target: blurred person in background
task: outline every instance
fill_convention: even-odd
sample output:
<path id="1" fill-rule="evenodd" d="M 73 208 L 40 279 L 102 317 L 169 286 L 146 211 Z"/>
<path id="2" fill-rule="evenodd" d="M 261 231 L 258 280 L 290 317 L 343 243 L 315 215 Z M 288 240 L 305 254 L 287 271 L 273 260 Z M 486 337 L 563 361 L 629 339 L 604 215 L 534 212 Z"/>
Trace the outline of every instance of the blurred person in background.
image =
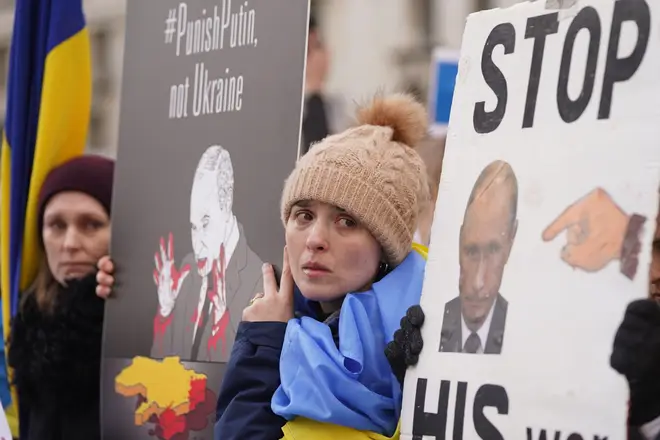
<path id="1" fill-rule="evenodd" d="M 104 301 L 96 295 L 96 265 L 100 257 L 108 253 L 110 238 L 110 217 L 114 161 L 100 156 L 82 156 L 73 159 L 52 170 L 46 178 L 39 195 L 38 210 L 38 224 L 44 256 L 34 285 L 22 294 L 18 313 L 12 321 L 9 342 L 8 363 L 14 370 L 14 383 L 18 392 L 20 435 L 22 440 L 100 440 L 100 368 L 104 306 Z"/>
<path id="2" fill-rule="evenodd" d="M 329 122 L 327 103 L 323 93 L 329 65 L 329 56 L 327 50 L 321 42 L 315 17 L 310 15 L 307 51 L 307 56 L 305 76 L 305 100 L 303 120 L 303 148 L 301 155 L 306 153 L 312 144 L 323 139 L 331 133 Z"/>
<path id="3" fill-rule="evenodd" d="M 302 133 L 303 141 L 301 155 L 305 154 L 313 144 L 322 140 L 329 135 L 344 130 L 347 126 L 346 116 L 343 111 L 343 105 L 341 100 L 328 94 L 326 90 L 326 83 L 330 65 L 330 59 L 328 50 L 321 38 L 316 18 L 310 14 L 305 80 L 305 99 L 303 117 Z"/>

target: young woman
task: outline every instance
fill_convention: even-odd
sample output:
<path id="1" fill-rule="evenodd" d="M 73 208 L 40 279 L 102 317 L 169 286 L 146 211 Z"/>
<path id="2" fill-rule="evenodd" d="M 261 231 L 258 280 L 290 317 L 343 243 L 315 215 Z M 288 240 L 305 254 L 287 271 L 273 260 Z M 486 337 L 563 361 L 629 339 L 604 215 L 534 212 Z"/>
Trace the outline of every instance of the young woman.
<path id="1" fill-rule="evenodd" d="M 424 108 L 406 95 L 377 99 L 358 113 L 359 126 L 328 138 L 317 144 L 298 163 L 285 184 L 282 199 L 282 220 L 285 226 L 286 242 L 282 279 L 278 290 L 271 269 L 266 268 L 264 290 L 245 311 L 219 396 L 216 439 L 273 439 L 286 438 L 307 438 L 309 432 L 324 433 L 332 437 L 347 438 L 391 437 L 396 435 L 401 405 L 401 388 L 387 361 L 384 350 L 399 325 L 402 312 L 420 300 L 425 259 L 411 248 L 420 208 L 430 200 L 425 165 L 413 148 L 426 132 Z M 294 285 L 315 310 L 294 316 Z"/>
<path id="2" fill-rule="evenodd" d="M 44 182 L 39 196 L 38 223 L 45 255 L 34 286 L 22 294 L 20 309 L 13 321 L 10 335 L 8 363 L 14 370 L 19 403 L 20 440 L 89 440 L 100 439 L 99 405 L 100 369 L 103 317 L 103 300 L 95 295 L 96 283 L 95 279 L 96 265 L 100 257 L 108 253 L 110 234 L 110 215 L 114 162 L 99 156 L 83 156 L 68 161 L 51 172 Z"/>

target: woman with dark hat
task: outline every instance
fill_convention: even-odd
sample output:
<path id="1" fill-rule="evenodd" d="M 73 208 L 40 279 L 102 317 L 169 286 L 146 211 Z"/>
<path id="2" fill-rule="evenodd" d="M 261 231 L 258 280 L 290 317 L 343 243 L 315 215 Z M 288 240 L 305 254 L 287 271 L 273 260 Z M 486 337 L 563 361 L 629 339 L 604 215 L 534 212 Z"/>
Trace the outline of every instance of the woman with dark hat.
<path id="1" fill-rule="evenodd" d="M 99 258 L 108 253 L 110 234 L 110 218 L 114 161 L 103 157 L 86 155 L 72 159 L 51 171 L 43 183 L 38 202 L 38 226 L 44 255 L 35 284 L 22 295 L 18 313 L 12 322 L 10 338 L 8 363 L 14 370 L 14 382 L 18 391 L 20 439 L 25 440 L 78 440 L 100 439 L 99 389 L 104 303 L 95 293 L 96 264 Z"/>

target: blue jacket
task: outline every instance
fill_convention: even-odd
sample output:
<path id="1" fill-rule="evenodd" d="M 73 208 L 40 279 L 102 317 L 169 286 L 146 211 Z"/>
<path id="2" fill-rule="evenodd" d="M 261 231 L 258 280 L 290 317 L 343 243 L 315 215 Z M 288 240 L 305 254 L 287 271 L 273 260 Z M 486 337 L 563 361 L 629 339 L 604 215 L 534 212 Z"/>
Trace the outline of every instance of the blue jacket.
<path id="1" fill-rule="evenodd" d="M 214 440 L 279 440 L 283 437 L 282 428 L 287 421 L 274 414 L 271 408 L 272 396 L 280 385 L 279 362 L 287 324 L 280 322 L 240 322 L 236 337 L 220 390 L 216 410 L 217 421 L 215 425 Z M 323 320 L 323 314 L 318 303 L 305 299 L 296 288 L 294 293 L 296 317 L 306 316 Z M 335 336 L 337 333 L 338 318 L 327 323 Z"/>

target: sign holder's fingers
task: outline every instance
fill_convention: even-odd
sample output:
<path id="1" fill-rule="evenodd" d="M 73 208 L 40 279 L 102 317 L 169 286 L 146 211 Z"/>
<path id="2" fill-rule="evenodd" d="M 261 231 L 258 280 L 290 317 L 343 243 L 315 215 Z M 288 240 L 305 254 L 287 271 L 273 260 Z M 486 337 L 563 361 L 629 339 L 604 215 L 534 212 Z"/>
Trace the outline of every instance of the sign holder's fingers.
<path id="1" fill-rule="evenodd" d="M 106 255 L 99 260 L 97 264 L 97 269 L 100 271 L 110 274 L 114 272 L 114 265 L 110 257 Z"/>
<path id="2" fill-rule="evenodd" d="M 249 307 L 253 306 L 256 301 L 264 297 L 264 294 L 260 292 L 261 293 L 256 293 L 250 300 L 247 307 Z"/>
<path id="3" fill-rule="evenodd" d="M 265 262 L 262 267 L 263 279 L 264 295 L 272 295 L 277 294 L 278 289 L 277 288 L 277 280 L 276 282 L 274 271 L 271 265 Z"/>
<path id="4" fill-rule="evenodd" d="M 283 253 L 283 265 L 280 283 L 280 287 L 279 292 L 289 297 L 293 298 L 294 283 L 290 267 L 288 256 L 288 251 L 285 245 Z"/>
<path id="5" fill-rule="evenodd" d="M 542 233 L 542 239 L 545 241 L 551 241 L 560 233 L 572 224 L 579 222 L 582 212 L 582 200 L 581 200 L 571 205 L 562 212 Z"/>
<path id="6" fill-rule="evenodd" d="M 153 271 L 153 275 L 154 281 L 156 286 L 159 287 L 159 274 L 157 270 L 155 270 Z"/>

